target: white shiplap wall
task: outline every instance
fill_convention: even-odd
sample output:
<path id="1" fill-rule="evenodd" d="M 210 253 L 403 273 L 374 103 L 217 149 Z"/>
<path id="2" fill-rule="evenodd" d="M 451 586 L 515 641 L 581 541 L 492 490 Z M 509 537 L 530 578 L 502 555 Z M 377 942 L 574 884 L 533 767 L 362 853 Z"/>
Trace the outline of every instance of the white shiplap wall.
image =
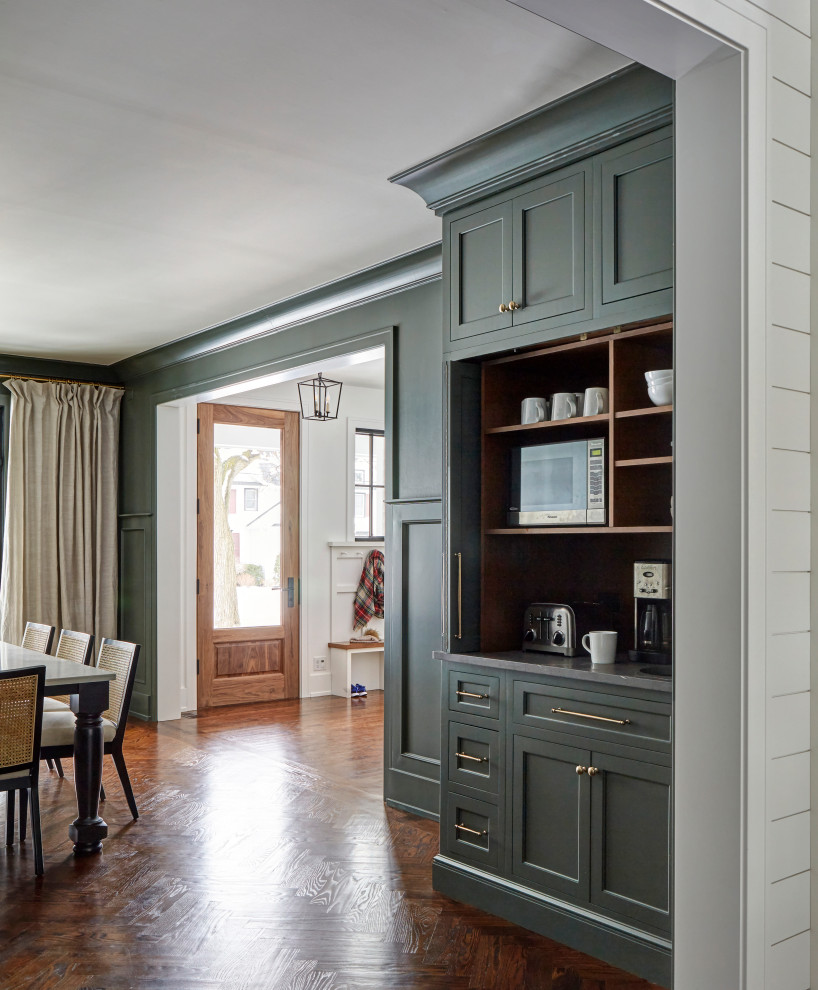
<path id="1" fill-rule="evenodd" d="M 768 0 L 768 71 L 769 75 L 768 180 L 770 202 L 768 216 L 767 444 L 768 448 L 766 727 L 767 788 L 766 879 L 766 987 L 776 990 L 808 990 L 810 983 L 810 539 L 810 257 L 811 213 L 810 108 L 811 79 L 810 0 Z"/>

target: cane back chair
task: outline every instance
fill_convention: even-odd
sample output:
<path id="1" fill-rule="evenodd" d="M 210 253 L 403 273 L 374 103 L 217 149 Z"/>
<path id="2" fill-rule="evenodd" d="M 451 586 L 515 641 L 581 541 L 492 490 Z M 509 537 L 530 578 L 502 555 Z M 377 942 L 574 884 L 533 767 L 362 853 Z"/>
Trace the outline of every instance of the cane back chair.
<path id="1" fill-rule="evenodd" d="M 26 799 L 30 798 L 32 830 L 34 845 L 36 875 L 41 876 L 44 871 L 38 792 L 45 666 L 38 666 L 24 669 L 0 672 L 0 790 L 6 791 L 6 845 L 13 845 L 14 828 L 15 792 L 20 791 L 21 842 L 24 837 L 23 824 Z"/>

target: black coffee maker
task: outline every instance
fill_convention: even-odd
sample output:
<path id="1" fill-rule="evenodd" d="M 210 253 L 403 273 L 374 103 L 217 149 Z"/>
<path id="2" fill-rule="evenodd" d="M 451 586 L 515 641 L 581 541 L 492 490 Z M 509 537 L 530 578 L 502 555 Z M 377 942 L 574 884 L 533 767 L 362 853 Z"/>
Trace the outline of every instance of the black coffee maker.
<path id="1" fill-rule="evenodd" d="M 631 661 L 653 665 L 672 665 L 672 622 L 671 565 L 669 561 L 643 561 L 634 563 L 635 634 L 634 639 L 634 649 L 630 651 Z"/>

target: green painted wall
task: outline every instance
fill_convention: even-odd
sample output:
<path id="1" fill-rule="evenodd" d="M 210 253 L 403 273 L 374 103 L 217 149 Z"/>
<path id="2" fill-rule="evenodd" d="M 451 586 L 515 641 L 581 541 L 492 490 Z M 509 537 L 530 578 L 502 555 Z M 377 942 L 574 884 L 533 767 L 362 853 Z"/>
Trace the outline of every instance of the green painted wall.
<path id="1" fill-rule="evenodd" d="M 274 333 L 225 346 L 207 334 L 200 337 L 203 347 L 216 347 L 198 356 L 190 356 L 190 338 L 180 359 L 178 345 L 168 345 L 169 364 L 162 364 L 162 349 L 151 353 L 149 362 L 142 356 L 119 363 L 112 369 L 128 387 L 122 406 L 121 523 L 121 636 L 145 644 L 131 710 L 151 719 L 155 712 L 155 511 L 155 408 L 160 403 L 329 357 L 382 342 L 385 330 L 392 327 L 394 387 L 391 397 L 393 450 L 392 501 L 402 504 L 441 496 L 442 450 L 442 389 L 441 284 L 438 279 Z M 407 721 L 406 734 L 412 736 L 414 728 L 435 723 L 437 690 L 428 692 L 429 711 L 415 710 L 394 714 Z M 436 814 L 436 797 L 425 810 Z M 436 725 L 430 745 L 438 747 Z"/>

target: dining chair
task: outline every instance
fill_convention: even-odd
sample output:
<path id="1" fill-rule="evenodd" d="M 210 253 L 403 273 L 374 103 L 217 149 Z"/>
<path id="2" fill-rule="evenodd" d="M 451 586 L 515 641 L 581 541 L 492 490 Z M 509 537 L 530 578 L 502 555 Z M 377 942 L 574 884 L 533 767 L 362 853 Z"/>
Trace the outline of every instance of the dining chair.
<path id="1" fill-rule="evenodd" d="M 135 820 L 139 816 L 123 754 L 123 742 L 140 649 L 140 645 L 104 638 L 99 651 L 96 667 L 115 673 L 116 679 L 109 682 L 109 707 L 103 714 L 104 755 L 112 755 L 129 808 Z M 44 713 L 40 754 L 43 759 L 69 758 L 73 757 L 75 714 L 68 709 Z"/>
<path id="2" fill-rule="evenodd" d="M 27 622 L 25 628 L 21 647 L 45 654 L 49 654 L 52 646 L 55 633 L 55 627 L 39 623 Z"/>
<path id="3" fill-rule="evenodd" d="M 54 658 L 72 660 L 84 665 L 91 664 L 93 657 L 94 635 L 62 628 Z M 70 705 L 69 696 L 48 697 L 44 699 L 44 712 L 69 710 Z M 53 762 L 50 758 L 46 763 L 50 770 L 55 764 L 60 777 L 64 776 L 60 760 L 56 758 Z"/>
<path id="4" fill-rule="evenodd" d="M 31 804 L 31 818 L 35 857 L 35 874 L 40 877 L 44 871 L 38 792 L 45 670 L 44 665 L 25 669 L 0 672 L 0 790 L 6 791 L 6 845 L 12 845 L 14 837 L 15 792 L 21 792 L 20 810 L 21 840 L 25 837 L 24 824 L 27 803 Z"/>

